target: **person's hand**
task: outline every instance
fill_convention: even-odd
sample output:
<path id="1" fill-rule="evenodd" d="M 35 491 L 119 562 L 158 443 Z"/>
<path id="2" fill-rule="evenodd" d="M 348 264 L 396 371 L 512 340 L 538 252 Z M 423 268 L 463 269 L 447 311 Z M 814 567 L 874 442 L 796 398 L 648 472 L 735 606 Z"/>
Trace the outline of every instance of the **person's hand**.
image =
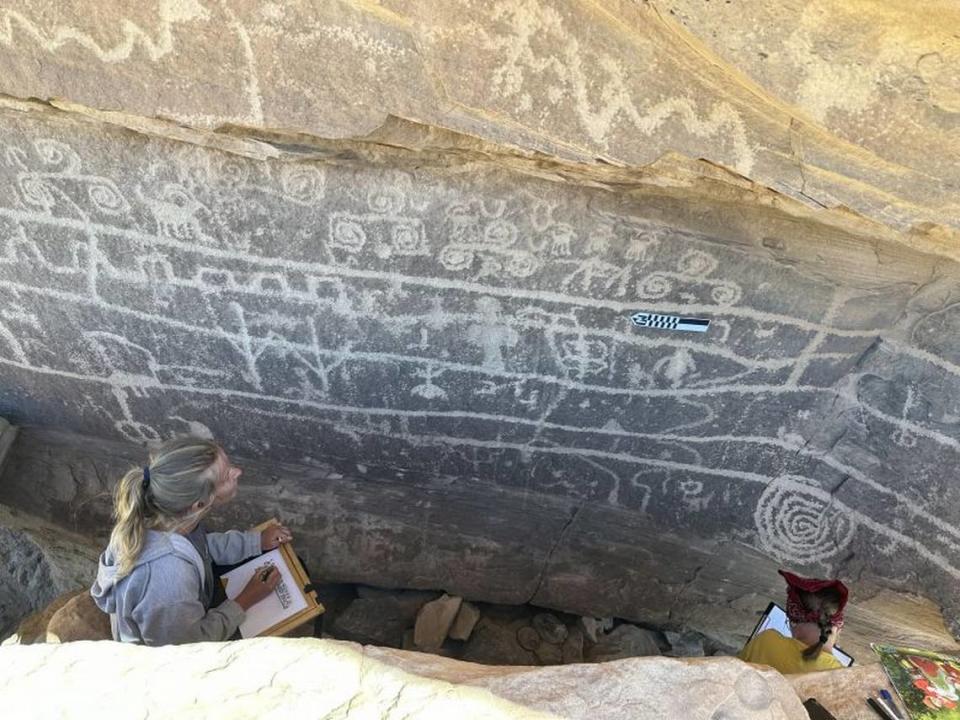
<path id="1" fill-rule="evenodd" d="M 291 531 L 286 526 L 280 525 L 272 525 L 261 532 L 261 550 L 264 551 L 272 550 L 284 543 L 290 542 L 293 538 Z"/>
<path id="2" fill-rule="evenodd" d="M 244 588 L 234 599 L 245 611 L 270 595 L 281 581 L 281 572 L 274 566 L 269 564 L 257 568 L 253 575 Z"/>

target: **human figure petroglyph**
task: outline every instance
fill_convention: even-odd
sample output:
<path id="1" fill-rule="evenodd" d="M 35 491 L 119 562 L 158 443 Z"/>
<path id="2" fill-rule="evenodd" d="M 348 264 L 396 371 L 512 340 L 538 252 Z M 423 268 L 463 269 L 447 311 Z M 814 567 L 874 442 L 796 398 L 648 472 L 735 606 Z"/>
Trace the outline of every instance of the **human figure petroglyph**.
<path id="1" fill-rule="evenodd" d="M 422 378 L 424 382 L 413 387 L 410 391 L 411 395 L 415 395 L 428 400 L 448 400 L 447 392 L 434 383 L 434 379 L 443 373 L 436 373 L 432 364 L 426 363 L 420 372 L 415 372 L 415 377 Z"/>
<path id="2" fill-rule="evenodd" d="M 481 297 L 476 301 L 475 306 L 481 322 L 473 324 L 467 329 L 466 340 L 483 351 L 483 365 L 487 368 L 493 370 L 505 370 L 505 360 L 504 349 L 515 347 L 521 336 L 502 318 L 502 307 L 499 301 L 491 297 Z"/>

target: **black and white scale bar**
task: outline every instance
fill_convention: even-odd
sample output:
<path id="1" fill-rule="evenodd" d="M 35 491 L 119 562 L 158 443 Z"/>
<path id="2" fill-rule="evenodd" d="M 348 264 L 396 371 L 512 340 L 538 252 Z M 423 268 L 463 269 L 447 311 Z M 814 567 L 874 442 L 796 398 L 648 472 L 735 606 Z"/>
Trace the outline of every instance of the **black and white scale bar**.
<path id="1" fill-rule="evenodd" d="M 636 326 L 643 327 L 686 331 L 693 332 L 706 332 L 711 320 L 650 313 L 637 312 L 631 316 L 631 320 Z"/>

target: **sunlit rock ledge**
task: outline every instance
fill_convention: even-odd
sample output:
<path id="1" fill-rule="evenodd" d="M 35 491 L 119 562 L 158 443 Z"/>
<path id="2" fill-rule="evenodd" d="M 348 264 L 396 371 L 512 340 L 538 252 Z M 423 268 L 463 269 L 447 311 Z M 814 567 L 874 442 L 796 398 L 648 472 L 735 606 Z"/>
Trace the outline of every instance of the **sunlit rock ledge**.
<path id="1" fill-rule="evenodd" d="M 6 669 L 0 681 L 3 712 L 6 717 L 228 718 L 284 718 L 299 717 L 359 720 L 365 718 L 551 719 L 556 718 L 659 720 L 666 718 L 724 718 L 728 720 L 805 720 L 807 715 L 790 683 L 776 671 L 754 667 L 731 658 L 691 660 L 638 658 L 594 665 L 574 665 L 548 668 L 484 666 L 398 650 L 387 650 L 332 640 L 263 638 L 254 640 L 149 648 L 106 641 L 5 647 L 0 650 L 0 664 Z"/>

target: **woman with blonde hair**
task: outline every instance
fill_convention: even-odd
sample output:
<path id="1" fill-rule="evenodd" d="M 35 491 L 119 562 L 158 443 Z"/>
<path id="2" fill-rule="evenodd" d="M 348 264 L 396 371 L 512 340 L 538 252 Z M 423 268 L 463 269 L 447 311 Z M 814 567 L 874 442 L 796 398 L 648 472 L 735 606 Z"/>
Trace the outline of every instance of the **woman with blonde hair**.
<path id="1" fill-rule="evenodd" d="M 116 520 L 107 549 L 101 554 L 97 578 L 90 591 L 97 606 L 109 615 L 114 640 L 152 645 L 228 640 L 235 634 L 248 609 L 274 591 L 281 574 L 271 566 L 260 568 L 237 596 L 212 607 L 215 592 L 213 566 L 234 564 L 293 539 L 290 530 L 278 525 L 262 531 L 207 533 L 200 522 L 213 508 L 234 499 L 241 470 L 232 464 L 223 449 L 212 441 L 187 437 L 168 441 L 151 454 L 147 466 L 130 470 L 119 482 L 114 493 L 114 516 Z"/>

